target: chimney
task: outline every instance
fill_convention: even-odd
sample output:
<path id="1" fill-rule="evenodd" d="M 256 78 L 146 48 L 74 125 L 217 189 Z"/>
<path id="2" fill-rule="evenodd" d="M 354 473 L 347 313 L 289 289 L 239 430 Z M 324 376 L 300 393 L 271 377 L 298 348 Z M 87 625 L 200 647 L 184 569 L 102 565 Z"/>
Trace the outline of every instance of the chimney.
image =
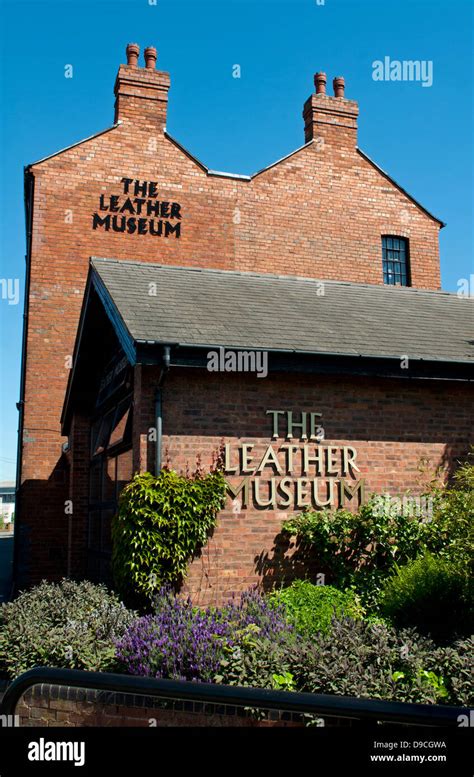
<path id="1" fill-rule="evenodd" d="M 326 95 L 326 85 L 327 81 L 325 73 L 319 72 L 314 75 L 315 91 L 304 104 L 303 115 L 305 126 L 305 143 L 315 139 L 321 139 L 325 144 L 346 149 L 353 149 L 357 144 L 357 128 L 358 102 L 346 99 L 344 95 L 345 85 L 344 77 L 337 77 L 333 79 L 334 96 Z"/>
<path id="2" fill-rule="evenodd" d="M 149 47 L 144 50 L 145 67 L 140 67 L 139 62 L 140 47 L 136 44 L 131 42 L 126 48 L 127 64 L 119 67 L 114 89 L 116 98 L 115 103 L 115 122 L 120 121 L 140 124 L 151 127 L 164 129 L 166 124 L 168 93 L 170 85 L 170 78 L 168 73 L 156 70 L 157 50 L 153 47 Z"/>

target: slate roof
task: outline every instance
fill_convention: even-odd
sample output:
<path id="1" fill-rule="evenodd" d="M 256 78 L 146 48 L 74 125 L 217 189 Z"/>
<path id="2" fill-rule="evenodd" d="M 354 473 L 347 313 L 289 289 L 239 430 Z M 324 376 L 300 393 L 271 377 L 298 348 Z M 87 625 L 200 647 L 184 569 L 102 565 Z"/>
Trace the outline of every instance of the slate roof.
<path id="1" fill-rule="evenodd" d="M 474 362 L 474 299 L 463 298 L 451 293 L 324 280 L 324 296 L 320 294 L 321 282 L 308 278 L 169 266 L 111 259 L 92 258 L 93 281 L 107 294 L 134 341 L 187 346 L 224 346 L 228 348 L 254 349 L 357 356 L 399 358 L 405 354 L 414 359 L 454 362 Z M 148 293 L 150 288 L 156 289 L 156 295 Z"/>

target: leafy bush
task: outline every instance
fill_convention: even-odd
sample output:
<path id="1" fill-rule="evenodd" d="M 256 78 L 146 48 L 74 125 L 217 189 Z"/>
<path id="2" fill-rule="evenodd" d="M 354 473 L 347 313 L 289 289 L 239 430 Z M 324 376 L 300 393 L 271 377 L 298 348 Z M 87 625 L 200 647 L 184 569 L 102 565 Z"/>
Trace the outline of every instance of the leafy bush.
<path id="1" fill-rule="evenodd" d="M 303 512 L 293 517 L 283 525 L 284 531 L 295 536 L 303 546 L 314 548 L 321 568 L 327 572 L 331 584 L 340 589 L 344 589 L 355 586 L 362 596 L 364 604 L 371 605 L 375 602 L 383 580 L 397 561 L 402 563 L 418 554 L 426 524 L 410 515 L 395 513 L 388 503 L 373 497 L 355 513 L 346 510 Z"/>
<path id="2" fill-rule="evenodd" d="M 375 624 L 344 618 L 333 620 L 330 631 L 317 633 L 310 639 L 297 639 L 289 633 L 277 642 L 252 638 L 229 650 L 216 680 L 227 684 L 270 688 L 275 687 L 275 676 L 287 677 L 293 689 L 301 691 L 424 703 L 471 704 L 474 694 L 472 675 L 468 673 L 468 644 L 460 643 L 450 648 L 437 648 L 433 642 L 411 630 L 398 631 L 385 624 Z"/>
<path id="3" fill-rule="evenodd" d="M 474 640 L 472 636 L 464 640 L 461 640 L 450 646 L 440 649 L 436 653 L 436 661 L 438 670 L 446 679 L 449 694 L 448 701 L 465 706 L 474 706 L 474 684 L 472 666 L 472 661 L 474 653 Z"/>
<path id="4" fill-rule="evenodd" d="M 437 639 L 447 640 L 457 634 L 462 635 L 470 634 L 474 626 L 472 592 L 467 571 L 458 564 L 435 557 L 428 552 L 402 567 L 398 567 L 395 574 L 385 582 L 381 596 L 381 610 L 384 616 L 391 620 L 397 626 L 413 626 Z"/>
<path id="5" fill-rule="evenodd" d="M 361 596 L 364 606 L 376 609 L 385 578 L 394 571 L 396 565 L 404 565 L 426 551 L 433 553 L 468 570 L 472 567 L 474 556 L 474 466 L 469 460 L 460 466 L 454 476 L 454 483 L 446 488 L 433 487 L 428 495 L 432 506 L 432 515 L 422 517 L 405 510 L 401 500 L 394 504 L 391 499 L 375 495 L 355 513 L 345 510 L 311 512 L 307 511 L 294 516 L 282 526 L 285 532 L 297 537 L 298 543 L 317 552 L 320 568 L 327 572 L 330 583 L 342 590 L 354 586 Z"/>
<path id="6" fill-rule="evenodd" d="M 330 634 L 317 634 L 310 645 L 298 645 L 292 654 L 291 671 L 299 688 L 310 692 L 333 693 L 361 697 L 379 698 L 420 703 L 459 703 L 451 676 L 442 672 L 445 649 L 439 648 L 429 639 L 410 629 L 397 630 L 387 625 L 340 619 L 333 622 Z M 473 696 L 473 685 L 471 677 L 470 695 Z"/>
<path id="7" fill-rule="evenodd" d="M 43 583 L 28 591 L 24 592 L 15 600 L 0 607 L 0 670 L 13 677 L 37 665 L 46 665 L 63 668 L 76 668 L 93 671 L 112 671 L 116 665 L 114 640 L 120 637 L 133 620 L 135 613 L 127 610 L 114 594 L 109 593 L 105 587 L 87 582 L 64 580 L 60 583 Z"/>
<path id="8" fill-rule="evenodd" d="M 245 686 L 259 688 L 275 689 L 275 677 L 280 676 L 291 678 L 292 689 L 299 690 L 294 684 L 294 680 L 291 670 L 292 664 L 291 660 L 292 650 L 296 645 L 297 635 L 291 632 L 282 633 L 277 641 L 266 638 L 260 640 L 258 633 L 249 628 L 240 635 L 239 640 L 234 644 L 227 645 L 220 663 L 219 671 L 213 677 L 214 682 L 237 686 Z"/>
<path id="9" fill-rule="evenodd" d="M 247 644 L 255 634 L 276 641 L 290 628 L 279 608 L 271 607 L 268 601 L 253 591 L 244 593 L 238 602 L 232 602 L 220 609 L 200 609 L 193 606 L 191 601 L 179 598 L 170 591 L 163 589 L 155 600 L 155 614 L 139 618 L 130 627 L 125 635 L 117 643 L 117 656 L 129 674 L 179 679 L 211 681 L 219 669 L 226 652 L 242 642 Z"/>
<path id="10" fill-rule="evenodd" d="M 188 563 L 199 547 L 205 543 L 209 532 L 215 525 L 218 512 L 223 506 L 225 498 L 225 482 L 222 474 L 216 470 L 206 476 L 196 473 L 191 477 L 180 476 L 176 472 L 163 469 L 157 477 L 149 473 L 137 474 L 120 495 L 119 510 L 112 523 L 113 552 L 112 565 L 115 583 L 123 596 L 133 601 L 134 596 L 149 596 L 159 590 L 163 584 L 175 584 L 185 575 Z"/>
<path id="11" fill-rule="evenodd" d="M 472 567 L 474 556 L 474 465 L 470 463 L 471 454 L 468 461 L 458 468 L 454 476 L 454 481 L 451 486 L 443 489 L 438 489 L 433 492 L 434 506 L 434 512 L 432 520 L 426 524 L 426 534 L 423 548 L 439 556 L 463 566 L 468 570 Z"/>
<path id="12" fill-rule="evenodd" d="M 222 616 L 230 622 L 235 630 L 234 635 L 236 639 L 240 638 L 240 630 L 249 628 L 252 633 L 258 633 L 259 637 L 277 640 L 282 636 L 293 632 L 293 627 L 288 621 L 284 604 L 277 602 L 272 602 L 268 596 L 263 596 L 254 588 L 243 592 L 236 602 L 234 598 L 222 608 Z"/>
<path id="13" fill-rule="evenodd" d="M 275 593 L 271 597 L 271 601 L 281 603 L 284 607 L 288 618 L 298 633 L 309 636 L 319 631 L 328 631 L 332 618 L 336 615 L 345 615 L 357 619 L 361 618 L 364 612 L 360 604 L 358 597 L 353 590 L 341 591 L 331 586 L 315 585 L 308 581 L 296 580 L 290 586 Z"/>

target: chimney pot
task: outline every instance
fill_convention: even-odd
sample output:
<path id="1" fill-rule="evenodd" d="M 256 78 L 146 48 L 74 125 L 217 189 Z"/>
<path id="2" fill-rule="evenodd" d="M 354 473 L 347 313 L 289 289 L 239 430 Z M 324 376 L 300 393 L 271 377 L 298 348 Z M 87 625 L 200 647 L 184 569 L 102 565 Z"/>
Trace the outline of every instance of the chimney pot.
<path id="1" fill-rule="evenodd" d="M 137 43 L 131 43 L 126 46 L 127 65 L 133 67 L 137 67 L 138 60 L 140 49 Z"/>
<path id="2" fill-rule="evenodd" d="M 303 110 L 303 115 L 305 130 L 305 143 L 322 138 L 327 148 L 350 150 L 355 148 L 357 143 L 357 129 L 358 103 L 352 100 L 345 99 L 344 94 L 345 83 L 343 77 L 334 77 L 333 82 L 335 97 L 326 95 L 326 73 L 319 72 L 314 75 L 314 81 L 316 89 L 305 102 Z"/>
<path id="3" fill-rule="evenodd" d="M 344 77 L 335 77 L 333 80 L 334 96 L 337 98 L 344 98 L 345 82 Z"/>
<path id="4" fill-rule="evenodd" d="M 155 47 L 149 47 L 144 51 L 145 56 L 146 68 L 137 63 L 140 48 L 135 44 L 128 44 L 127 49 L 127 65 L 120 65 L 114 87 L 115 99 L 115 122 L 122 121 L 150 126 L 152 125 L 162 128 L 166 127 L 166 117 L 170 79 L 169 74 L 155 69 L 157 54 Z"/>
<path id="5" fill-rule="evenodd" d="M 327 83 L 326 73 L 322 72 L 317 72 L 314 77 L 314 82 L 316 89 L 316 94 L 326 94 L 326 81 Z"/>
<path id="6" fill-rule="evenodd" d="M 147 47 L 144 52 L 145 60 L 146 64 L 146 68 L 154 70 L 156 65 L 157 57 L 157 51 L 155 47 Z"/>

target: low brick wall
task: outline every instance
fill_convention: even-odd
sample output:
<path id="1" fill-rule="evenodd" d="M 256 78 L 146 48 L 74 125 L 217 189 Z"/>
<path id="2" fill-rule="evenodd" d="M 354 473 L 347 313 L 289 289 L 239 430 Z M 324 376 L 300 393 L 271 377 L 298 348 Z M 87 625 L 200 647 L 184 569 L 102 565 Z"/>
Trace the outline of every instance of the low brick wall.
<path id="1" fill-rule="evenodd" d="M 21 727 L 41 726 L 48 727 L 169 727 L 173 726 L 194 727 L 299 727 L 305 726 L 305 721 L 301 715 L 286 712 L 272 711 L 253 714 L 241 708 L 225 705 L 204 704 L 200 702 L 166 701 L 150 697 L 42 684 L 35 686 L 24 694 L 17 706 L 16 712 Z M 350 725 L 350 721 L 329 718 L 323 725 Z M 323 724 L 320 718 L 319 726 Z"/>

